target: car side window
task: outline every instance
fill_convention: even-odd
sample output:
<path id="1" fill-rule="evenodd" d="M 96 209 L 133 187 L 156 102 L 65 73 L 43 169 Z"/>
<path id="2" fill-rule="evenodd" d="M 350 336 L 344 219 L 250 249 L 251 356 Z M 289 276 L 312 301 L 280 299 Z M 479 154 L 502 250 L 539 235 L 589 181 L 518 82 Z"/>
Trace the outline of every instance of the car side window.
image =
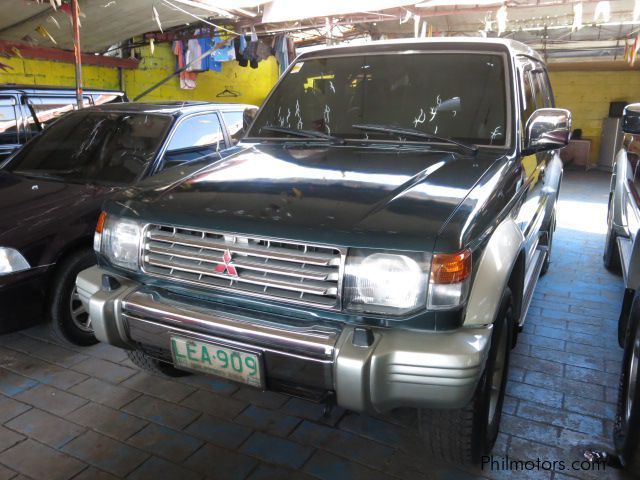
<path id="1" fill-rule="evenodd" d="M 15 144 L 19 144 L 19 136 L 15 100 L 12 98 L 6 97 L 4 98 L 0 97 L 0 144 L 4 145 Z"/>
<path id="2" fill-rule="evenodd" d="M 218 115 L 214 113 L 209 113 L 190 117 L 181 122 L 176 126 L 163 157 L 161 169 L 165 169 L 190 162 L 214 160 L 219 158 L 219 151 L 225 149 L 225 144 L 221 124 Z"/>
<path id="3" fill-rule="evenodd" d="M 228 111 L 222 113 L 227 129 L 232 145 L 236 145 L 244 133 L 243 111 Z"/>
<path id="4" fill-rule="evenodd" d="M 540 64 L 536 69 L 532 71 L 532 74 L 535 79 L 536 96 L 536 100 L 538 108 L 550 108 L 554 107 L 553 97 L 551 91 L 550 83 L 545 69 Z"/>
<path id="5" fill-rule="evenodd" d="M 537 108 L 533 84 L 531 76 L 531 69 L 526 67 L 519 70 L 522 88 L 522 125 L 523 131 L 527 121 L 531 115 Z"/>

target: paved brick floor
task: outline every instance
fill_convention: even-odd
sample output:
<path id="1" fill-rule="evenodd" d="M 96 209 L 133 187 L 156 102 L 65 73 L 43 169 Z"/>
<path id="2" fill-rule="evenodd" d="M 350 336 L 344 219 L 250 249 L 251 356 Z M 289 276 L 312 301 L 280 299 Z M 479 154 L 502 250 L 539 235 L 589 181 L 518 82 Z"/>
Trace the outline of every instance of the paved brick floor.
<path id="1" fill-rule="evenodd" d="M 162 478 L 267 479 L 293 478 L 352 479 L 453 479 L 510 477 L 512 472 L 486 469 L 466 469 L 444 465 L 424 455 L 412 427 L 415 423 L 412 412 L 397 412 L 393 417 L 370 417 L 337 410 L 323 418 L 320 406 L 272 393 L 260 393 L 212 378 L 193 376 L 174 381 L 139 373 L 120 350 L 103 345 L 82 349 L 54 344 L 41 326 L 20 333 L 0 336 L 0 480 L 13 478 L 56 479 Z M 587 446 L 609 446 L 617 392 L 616 386 L 621 354 L 616 342 L 616 323 L 622 292 L 621 280 L 603 269 L 600 258 L 604 232 L 608 176 L 598 173 L 568 172 L 565 176 L 551 270 L 540 282 L 519 344 L 514 352 L 501 432 L 494 453 L 497 461 L 508 455 L 511 459 L 563 461 L 569 466 Z M 604 471 L 531 471 L 515 475 L 519 478 L 564 479 L 626 478 L 609 468 Z"/>

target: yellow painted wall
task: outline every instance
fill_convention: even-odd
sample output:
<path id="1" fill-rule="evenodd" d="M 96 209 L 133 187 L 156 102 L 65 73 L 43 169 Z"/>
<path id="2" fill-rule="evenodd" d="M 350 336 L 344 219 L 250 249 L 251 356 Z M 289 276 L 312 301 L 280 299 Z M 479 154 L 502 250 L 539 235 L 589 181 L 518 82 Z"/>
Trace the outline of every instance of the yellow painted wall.
<path id="1" fill-rule="evenodd" d="M 182 90 L 179 86 L 179 80 L 176 76 L 140 101 L 177 100 L 197 100 L 242 103 L 260 105 L 278 78 L 279 72 L 275 56 L 259 63 L 258 69 L 241 67 L 234 61 L 223 63 L 221 72 L 208 72 L 197 74 L 197 88 L 192 90 Z M 68 63 L 28 59 L 10 58 L 1 58 L 1 62 L 14 68 L 6 72 L 0 71 L 0 83 L 11 83 L 66 86 L 71 87 L 75 85 L 74 65 Z M 124 86 L 127 94 L 131 100 L 137 95 L 174 71 L 176 60 L 170 49 L 170 44 L 163 43 L 156 46 L 153 57 L 147 47 L 140 48 L 141 60 L 137 70 L 124 69 Z M 106 67 L 83 66 L 83 78 L 85 88 L 96 88 L 119 89 L 117 69 Z M 239 92 L 240 97 L 216 97 L 225 88 Z"/>
<path id="2" fill-rule="evenodd" d="M 629 103 L 640 101 L 640 71 L 633 71 L 574 71 L 550 72 L 550 77 L 556 100 L 556 106 L 572 110 L 573 128 L 581 128 L 583 132 L 583 138 L 591 140 L 590 160 L 593 165 L 598 164 L 602 120 L 608 116 L 610 101 L 625 101 Z"/>

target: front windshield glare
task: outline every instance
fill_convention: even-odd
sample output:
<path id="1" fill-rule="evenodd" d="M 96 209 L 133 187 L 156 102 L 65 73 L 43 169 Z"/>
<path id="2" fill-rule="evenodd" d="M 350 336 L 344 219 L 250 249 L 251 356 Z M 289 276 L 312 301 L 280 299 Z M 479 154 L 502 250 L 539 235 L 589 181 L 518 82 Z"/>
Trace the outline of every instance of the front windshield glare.
<path id="1" fill-rule="evenodd" d="M 68 114 L 51 125 L 39 136 L 25 146 L 8 165 L 8 169 L 16 173 L 53 178 L 74 182 L 90 182 L 114 184 L 129 184 L 136 180 L 153 160 L 165 136 L 171 122 L 170 117 L 161 115 L 136 114 L 117 112 L 101 112 L 81 111 Z"/>
<path id="2" fill-rule="evenodd" d="M 297 62 L 274 91 L 253 125 L 248 137 L 287 137 L 287 133 L 271 131 L 263 127 L 280 127 L 316 131 L 344 138 L 369 139 L 389 139 L 389 135 L 360 130 L 352 126 L 359 124 L 373 124 L 416 129 L 426 133 L 481 145 L 504 145 L 506 136 L 506 100 L 504 62 L 500 54 L 450 53 L 427 53 L 358 55 L 310 59 Z"/>

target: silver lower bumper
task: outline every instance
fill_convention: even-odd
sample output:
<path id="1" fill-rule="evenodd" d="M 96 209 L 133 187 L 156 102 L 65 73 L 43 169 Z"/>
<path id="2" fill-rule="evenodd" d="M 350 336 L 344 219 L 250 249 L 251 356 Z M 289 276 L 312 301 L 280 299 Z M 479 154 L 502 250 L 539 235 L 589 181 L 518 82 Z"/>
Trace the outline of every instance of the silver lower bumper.
<path id="1" fill-rule="evenodd" d="M 249 312 L 225 306 L 217 310 L 161 295 L 125 278 L 119 278 L 120 287 L 111 291 L 101 289 L 102 270 L 97 266 L 79 273 L 77 284 L 81 298 L 88 307 L 97 338 L 104 342 L 130 349 L 141 349 L 161 360 L 170 361 L 170 336 L 175 335 L 257 351 L 263 355 L 268 388 L 316 392 L 335 392 L 338 406 L 357 411 L 384 411 L 399 407 L 456 408 L 465 405 L 471 398 L 482 373 L 491 337 L 491 326 L 440 333 L 395 329 L 373 329 L 374 341 L 369 347 L 354 346 L 352 326 L 295 320 L 266 313 Z"/>

